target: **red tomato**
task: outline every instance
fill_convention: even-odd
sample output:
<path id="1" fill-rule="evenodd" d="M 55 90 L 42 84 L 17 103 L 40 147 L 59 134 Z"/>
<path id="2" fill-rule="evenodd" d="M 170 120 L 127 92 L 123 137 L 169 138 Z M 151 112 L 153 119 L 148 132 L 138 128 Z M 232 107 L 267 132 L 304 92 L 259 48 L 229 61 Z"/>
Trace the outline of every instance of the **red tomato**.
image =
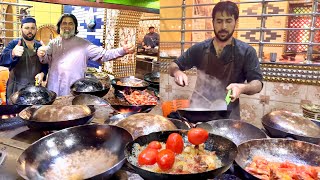
<path id="1" fill-rule="evenodd" d="M 158 151 L 155 149 L 149 148 L 144 149 L 139 155 L 138 158 L 138 164 L 141 165 L 152 165 L 156 163 L 157 161 L 157 157 Z"/>
<path id="2" fill-rule="evenodd" d="M 148 148 L 157 149 L 158 150 L 162 148 L 162 146 L 160 142 L 158 141 L 152 141 L 152 143 L 151 141 L 147 147 Z"/>
<path id="3" fill-rule="evenodd" d="M 196 145 L 198 145 L 204 143 L 208 138 L 209 134 L 205 129 L 199 128 L 193 128 L 188 131 L 188 141 L 193 144 Z"/>
<path id="4" fill-rule="evenodd" d="M 177 133 L 173 133 L 171 134 L 170 134 L 166 142 L 166 149 L 169 149 L 176 153 L 180 154 L 181 153 L 182 153 L 184 145 L 183 139 L 181 135 Z"/>
<path id="5" fill-rule="evenodd" d="M 158 165 L 160 168 L 160 169 L 165 171 L 171 169 L 173 166 L 175 160 L 175 156 L 174 152 L 169 149 L 164 149 L 162 150 L 158 153 L 157 158 L 156 160 Z"/>

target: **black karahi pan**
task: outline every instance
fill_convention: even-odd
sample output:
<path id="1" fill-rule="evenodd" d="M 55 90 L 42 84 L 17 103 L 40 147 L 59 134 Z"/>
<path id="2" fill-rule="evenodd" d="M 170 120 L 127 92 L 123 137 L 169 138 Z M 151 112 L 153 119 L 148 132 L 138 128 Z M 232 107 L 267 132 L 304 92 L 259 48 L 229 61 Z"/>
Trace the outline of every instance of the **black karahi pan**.
<path id="1" fill-rule="evenodd" d="M 38 86 L 27 86 L 12 94 L 9 99 L 9 103 L 13 105 L 48 105 L 52 104 L 55 100 L 57 95 L 56 94 L 55 92 L 51 91 L 44 87 Z"/>
<path id="2" fill-rule="evenodd" d="M 103 81 L 96 78 L 81 78 L 74 82 L 70 87 L 71 94 L 76 95 L 84 94 L 88 94 L 100 97 L 106 96 L 105 95 L 109 92 L 110 88 L 110 84 L 108 81 L 108 77 L 105 84 L 101 82 Z"/>
<path id="3" fill-rule="evenodd" d="M 182 108 L 177 110 L 178 114 L 185 120 L 192 123 L 203 122 L 205 122 L 220 119 L 228 119 L 230 115 L 231 111 L 227 110 L 215 110 L 199 108 Z"/>
<path id="4" fill-rule="evenodd" d="M 250 173 L 244 169 L 252 162 L 254 156 L 260 156 L 264 158 L 269 161 L 283 162 L 287 161 L 292 163 L 299 164 L 315 166 L 320 166 L 320 146 L 313 144 L 301 141 L 292 140 L 284 139 L 258 139 L 254 140 L 246 141 L 238 146 L 238 154 L 235 161 L 240 167 L 244 173 L 245 179 L 259 179 Z"/>
<path id="5" fill-rule="evenodd" d="M 141 136 L 129 143 L 127 145 L 125 149 L 125 154 L 128 161 L 127 166 L 132 169 L 143 178 L 152 180 L 157 179 L 190 179 L 194 180 L 197 179 L 204 179 L 213 178 L 223 173 L 229 169 L 233 162 L 237 154 L 237 146 L 233 142 L 228 139 L 218 135 L 210 134 L 208 139 L 205 143 L 205 149 L 211 151 L 215 151 L 218 156 L 222 162 L 222 167 L 213 170 L 200 173 L 190 174 L 169 174 L 152 172 L 142 169 L 131 162 L 129 157 L 133 156 L 132 155 L 133 146 L 136 142 L 141 146 L 145 145 L 155 140 L 165 143 L 168 137 L 171 133 L 178 133 L 186 140 L 188 131 L 184 130 L 176 130 L 172 131 L 166 131 L 151 133 L 148 135 Z"/>
<path id="6" fill-rule="evenodd" d="M 16 114 L 20 112 L 27 107 L 29 106 L 27 105 L 0 105 L 0 116 L 5 115 L 7 115 Z"/>
<path id="7" fill-rule="evenodd" d="M 56 161 L 59 165 L 59 159 L 60 159 L 67 155 L 89 149 L 102 149 L 110 151 L 118 158 L 117 162 L 113 164 L 111 168 L 105 167 L 105 164 L 99 164 L 99 168 L 106 168 L 101 172 L 91 172 L 96 167 L 90 167 L 90 173 L 94 174 L 94 176 L 88 177 L 84 176 L 89 172 L 82 172 L 82 176 L 76 178 L 81 179 L 89 178 L 100 179 L 109 178 L 120 169 L 125 161 L 124 149 L 127 143 L 133 140 L 132 136 L 126 130 L 119 127 L 106 125 L 99 125 L 93 124 L 91 125 L 85 125 L 73 127 L 58 131 L 42 138 L 35 142 L 24 151 L 17 160 L 17 171 L 19 175 L 26 179 L 44 179 L 44 174 Z M 85 166 L 89 169 L 89 165 L 93 163 L 97 159 L 90 159 L 90 163 Z M 61 163 L 61 165 L 64 169 L 68 168 L 65 163 Z M 71 177 L 63 177 L 69 179 Z"/>
<path id="8" fill-rule="evenodd" d="M 152 73 L 148 73 L 144 75 L 144 80 L 149 83 L 151 87 L 158 88 L 159 88 L 160 80 L 160 72 L 150 72 Z"/>
<path id="9" fill-rule="evenodd" d="M 95 112 L 95 108 L 92 106 L 88 106 L 90 109 L 90 114 L 81 118 L 63 121 L 62 121 L 58 119 L 51 119 L 47 121 L 40 121 L 34 120 L 33 116 L 36 111 L 43 106 L 32 106 L 25 109 L 19 113 L 19 117 L 23 120 L 26 121 L 28 127 L 32 129 L 45 130 L 59 130 L 70 127 L 89 123 L 92 119 Z"/>
<path id="10" fill-rule="evenodd" d="M 151 111 L 156 105 L 125 105 L 111 104 L 111 107 L 115 110 L 121 113 L 122 112 L 142 112 L 147 113 Z"/>
<path id="11" fill-rule="evenodd" d="M 135 90 L 145 90 L 149 85 L 149 83 L 143 80 L 137 78 L 131 77 L 124 77 L 122 78 L 116 78 L 112 80 L 111 79 L 111 84 L 114 88 L 116 94 L 116 91 L 123 91 L 128 94 Z M 139 86 L 133 86 L 121 85 L 117 85 L 118 80 L 119 81 L 123 83 L 133 82 L 136 83 L 140 83 L 143 85 Z"/>
<path id="12" fill-rule="evenodd" d="M 310 120 L 306 118 L 301 115 L 287 111 L 274 111 L 265 115 L 262 119 L 262 123 L 264 127 L 270 135 L 271 137 L 280 138 L 290 138 L 294 139 L 308 142 L 320 145 L 320 127 L 316 124 Z"/>
<path id="13" fill-rule="evenodd" d="M 206 122 L 208 124 L 212 126 L 211 130 L 208 132 L 210 133 L 219 135 L 228 138 L 238 145 L 246 141 L 253 139 L 260 139 L 267 138 L 267 136 L 262 130 L 257 127 L 253 125 L 240 120 L 235 120 L 227 119 L 225 120 L 218 120 Z M 201 124 L 198 125 L 201 127 Z"/>

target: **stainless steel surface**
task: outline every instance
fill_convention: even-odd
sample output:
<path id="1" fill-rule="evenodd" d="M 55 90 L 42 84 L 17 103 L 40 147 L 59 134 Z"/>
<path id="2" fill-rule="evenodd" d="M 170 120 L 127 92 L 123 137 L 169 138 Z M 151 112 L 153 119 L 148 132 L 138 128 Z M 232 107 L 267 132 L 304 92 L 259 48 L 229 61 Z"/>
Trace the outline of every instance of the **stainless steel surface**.
<path id="1" fill-rule="evenodd" d="M 184 29 L 185 31 L 185 19 L 182 19 L 181 22 L 181 32 L 182 30 L 181 35 L 181 54 L 185 53 L 184 52 L 184 48 L 185 34 Z M 181 6 L 182 10 L 182 17 L 185 18 L 186 14 L 186 9 L 185 4 L 186 6 L 186 1 L 184 0 L 182 2 L 182 8 Z"/>
<path id="2" fill-rule="evenodd" d="M 263 44 L 259 43 L 259 44 L 258 55 L 258 56 L 261 60 L 263 56 Z M 265 28 L 266 20 L 266 18 L 261 15 L 260 27 Z M 266 12 L 267 7 L 267 3 L 264 1 L 262 1 L 262 14 L 265 14 Z M 260 31 L 260 33 L 259 42 L 261 42 L 264 40 L 264 33 Z"/>
<path id="3" fill-rule="evenodd" d="M 314 40 L 315 32 L 313 29 L 316 25 L 316 14 L 313 14 L 311 19 L 311 23 L 310 28 L 311 26 L 310 38 L 310 42 L 313 42 L 315 39 Z M 307 60 L 311 61 L 312 58 L 313 46 L 311 43 L 308 47 L 307 56 Z M 318 0 L 314 0 L 312 6 L 312 12 L 317 12 L 318 8 Z"/>

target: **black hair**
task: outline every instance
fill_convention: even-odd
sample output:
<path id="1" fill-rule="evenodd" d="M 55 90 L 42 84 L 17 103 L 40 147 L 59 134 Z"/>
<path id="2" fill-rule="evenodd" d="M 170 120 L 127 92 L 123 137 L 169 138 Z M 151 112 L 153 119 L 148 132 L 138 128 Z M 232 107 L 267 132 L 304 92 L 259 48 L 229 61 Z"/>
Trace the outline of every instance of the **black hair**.
<path id="1" fill-rule="evenodd" d="M 65 17 L 69 17 L 73 19 L 75 26 L 75 34 L 77 34 L 80 32 L 77 30 L 78 24 L 78 22 L 76 18 L 73 14 L 69 13 L 66 13 L 62 15 L 59 20 L 57 24 L 57 33 L 60 34 L 60 27 L 62 22 Z"/>
<path id="2" fill-rule="evenodd" d="M 232 16 L 233 14 L 235 21 L 238 19 L 239 15 L 239 10 L 237 6 L 234 2 L 228 1 L 222 1 L 224 2 L 220 2 L 215 5 L 212 11 L 212 19 L 214 20 L 217 13 L 219 12 L 223 13 L 221 12 L 226 12 L 229 16 L 231 15 Z"/>
<path id="3" fill-rule="evenodd" d="M 150 31 L 150 29 L 154 29 L 153 25 L 152 27 L 151 25 L 149 28 Z"/>

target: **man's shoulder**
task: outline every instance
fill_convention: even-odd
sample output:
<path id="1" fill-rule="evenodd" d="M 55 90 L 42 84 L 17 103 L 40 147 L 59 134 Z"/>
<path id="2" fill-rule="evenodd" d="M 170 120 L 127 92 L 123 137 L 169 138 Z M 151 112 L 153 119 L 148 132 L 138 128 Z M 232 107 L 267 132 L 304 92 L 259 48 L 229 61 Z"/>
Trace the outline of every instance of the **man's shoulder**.
<path id="1" fill-rule="evenodd" d="M 240 47 L 244 49 L 249 49 L 247 48 L 251 49 L 254 49 L 252 46 L 247 43 L 235 38 L 234 37 L 235 41 L 235 45 L 236 47 Z"/>

